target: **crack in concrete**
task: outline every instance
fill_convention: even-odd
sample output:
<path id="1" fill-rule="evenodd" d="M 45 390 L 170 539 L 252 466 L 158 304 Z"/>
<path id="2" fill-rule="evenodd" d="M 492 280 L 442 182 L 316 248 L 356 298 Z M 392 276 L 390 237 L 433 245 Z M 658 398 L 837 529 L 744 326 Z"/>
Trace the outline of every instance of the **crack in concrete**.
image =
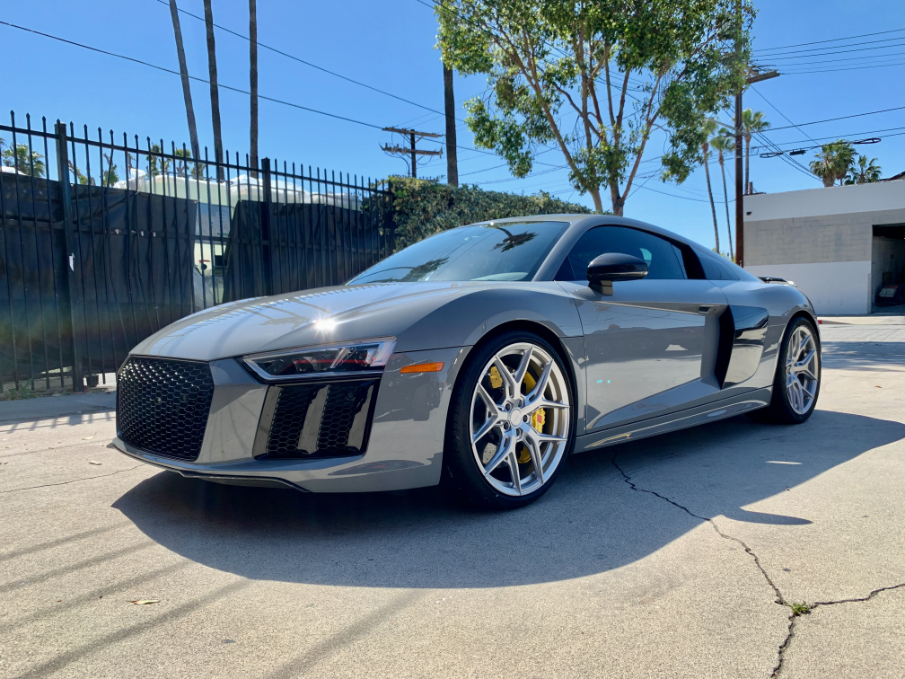
<path id="1" fill-rule="evenodd" d="M 852 603 L 859 603 L 868 601 L 880 593 L 897 589 L 905 588 L 905 583 L 900 583 L 895 585 L 878 588 L 872 591 L 865 597 L 816 602 L 812 604 L 806 604 L 807 610 L 801 613 L 793 612 L 789 617 L 789 623 L 787 635 L 783 642 L 778 649 L 778 662 L 770 676 L 773 679 L 779 676 L 782 669 L 785 658 L 785 653 L 794 635 L 797 620 L 804 615 L 808 615 L 814 610 L 819 607 Z"/>
<path id="2" fill-rule="evenodd" d="M 617 453 L 614 453 L 611 462 L 623 477 L 624 481 L 635 491 L 647 493 L 655 496 L 682 510 L 694 518 L 707 522 L 721 538 L 734 542 L 742 547 L 745 552 L 750 556 L 766 581 L 773 590 L 777 598 L 776 603 L 787 605 L 780 591 L 763 567 L 758 557 L 749 546 L 739 539 L 725 533 L 720 530 L 712 518 L 699 515 L 693 512 L 688 508 L 654 491 L 638 487 L 618 464 L 616 460 Z"/>
<path id="3" fill-rule="evenodd" d="M 0 494 L 3 494 L 38 489 L 49 487 L 58 486 L 106 477 L 133 470 L 146 465 L 140 464 L 129 468 L 118 470 L 110 473 L 88 477 L 81 478 L 55 483 L 42 484 L 37 486 L 9 489 L 0 491 Z"/>
<path id="4" fill-rule="evenodd" d="M 774 602 L 793 610 L 788 617 L 789 623 L 786 637 L 780 645 L 777 654 L 777 662 L 770 675 L 770 679 L 778 677 L 782 669 L 785 658 L 785 653 L 794 635 L 795 626 L 799 617 L 806 615 L 818 607 L 850 603 L 856 603 L 868 601 L 880 593 L 905 587 L 905 583 L 879 588 L 872 591 L 865 597 L 819 602 L 806 605 L 805 611 L 796 610 L 796 606 L 786 600 L 779 589 L 767 573 L 756 554 L 740 539 L 727 534 L 720 530 L 712 518 L 699 515 L 693 512 L 688 508 L 669 498 L 654 491 L 639 487 L 619 465 L 616 460 L 618 452 L 614 451 L 611 462 L 632 490 L 650 494 L 682 510 L 692 517 L 708 523 L 721 538 L 732 541 L 740 545 L 753 560 L 759 571 L 773 590 L 776 596 Z"/>

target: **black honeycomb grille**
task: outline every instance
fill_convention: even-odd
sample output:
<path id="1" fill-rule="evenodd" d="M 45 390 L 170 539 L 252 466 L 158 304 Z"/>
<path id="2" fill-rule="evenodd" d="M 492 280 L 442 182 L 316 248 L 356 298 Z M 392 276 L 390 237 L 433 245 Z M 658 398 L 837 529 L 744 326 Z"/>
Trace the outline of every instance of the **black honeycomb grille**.
<path id="1" fill-rule="evenodd" d="M 118 377 L 117 388 L 117 427 L 121 440 L 151 453 L 187 460 L 195 460 L 200 452 L 213 394 L 214 384 L 209 364 L 200 362 L 131 357 L 124 365 Z"/>
<path id="2" fill-rule="evenodd" d="M 355 455 L 362 453 L 366 447 L 377 380 L 297 385 L 282 387 L 271 387 L 264 417 L 272 417 L 266 437 L 266 450 L 262 451 L 269 457 L 285 458 L 328 457 Z"/>

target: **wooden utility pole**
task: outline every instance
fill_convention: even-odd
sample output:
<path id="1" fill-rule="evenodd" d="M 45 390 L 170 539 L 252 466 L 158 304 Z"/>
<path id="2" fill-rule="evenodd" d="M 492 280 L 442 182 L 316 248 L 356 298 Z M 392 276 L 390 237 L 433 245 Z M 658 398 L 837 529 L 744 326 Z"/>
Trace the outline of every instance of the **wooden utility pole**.
<path id="1" fill-rule="evenodd" d="M 744 198 L 745 191 L 743 173 L 743 105 L 742 101 L 744 87 L 740 86 L 736 94 L 735 103 L 735 183 L 736 205 L 736 262 L 738 266 L 744 267 Z M 780 76 L 777 70 L 761 73 L 748 69 L 744 85 L 747 85 Z M 736 7 L 738 22 L 738 34 L 736 38 L 736 58 L 741 60 L 741 34 L 743 22 L 741 0 L 736 0 Z"/>
<path id="2" fill-rule="evenodd" d="M 447 184 L 454 187 L 458 186 L 457 152 L 456 143 L 455 110 L 453 78 L 453 71 L 444 65 L 444 90 L 446 137 L 447 167 Z"/>
<path id="3" fill-rule="evenodd" d="M 417 141 L 423 138 L 439 138 L 443 136 L 441 134 L 422 132 L 410 129 L 387 127 L 383 130 L 405 135 L 409 138 L 409 147 L 405 148 L 397 146 L 389 146 L 385 145 L 381 147 L 386 153 L 397 155 L 410 156 L 411 170 L 411 174 L 413 178 L 417 178 L 417 156 L 442 156 L 442 150 L 436 151 L 427 151 L 416 148 Z"/>

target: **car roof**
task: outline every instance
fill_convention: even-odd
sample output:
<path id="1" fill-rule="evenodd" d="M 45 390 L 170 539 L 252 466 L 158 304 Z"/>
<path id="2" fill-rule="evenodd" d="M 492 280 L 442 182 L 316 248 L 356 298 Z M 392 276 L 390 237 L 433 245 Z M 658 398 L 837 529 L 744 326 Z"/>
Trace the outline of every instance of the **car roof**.
<path id="1" fill-rule="evenodd" d="M 561 213 L 524 216 L 489 220 L 480 223 L 489 224 L 530 222 L 568 222 L 571 230 L 583 232 L 590 228 L 604 225 L 623 226 L 641 229 L 680 242 L 697 249 L 701 249 L 705 247 L 674 232 L 642 221 L 613 215 L 601 214 Z"/>

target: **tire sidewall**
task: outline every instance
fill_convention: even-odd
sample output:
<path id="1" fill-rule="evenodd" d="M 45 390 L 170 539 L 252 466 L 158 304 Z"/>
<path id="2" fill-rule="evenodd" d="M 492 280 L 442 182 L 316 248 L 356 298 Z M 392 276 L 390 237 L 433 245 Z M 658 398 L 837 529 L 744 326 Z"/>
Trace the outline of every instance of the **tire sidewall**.
<path id="1" fill-rule="evenodd" d="M 529 331 L 514 330 L 502 333 L 479 345 L 471 352 L 454 388 L 447 425 L 447 431 L 444 455 L 444 474 L 456 489 L 472 502 L 485 507 L 501 509 L 513 509 L 532 503 L 544 494 L 553 484 L 564 466 L 574 447 L 576 423 L 575 411 L 576 403 L 574 381 L 561 353 L 542 337 Z M 501 349 L 516 343 L 532 343 L 544 349 L 557 364 L 563 376 L 571 400 L 570 409 L 568 441 L 559 464 L 544 484 L 532 493 L 522 496 L 508 496 L 495 489 L 487 482 L 479 469 L 472 450 L 470 424 L 473 393 L 488 361 Z"/>

